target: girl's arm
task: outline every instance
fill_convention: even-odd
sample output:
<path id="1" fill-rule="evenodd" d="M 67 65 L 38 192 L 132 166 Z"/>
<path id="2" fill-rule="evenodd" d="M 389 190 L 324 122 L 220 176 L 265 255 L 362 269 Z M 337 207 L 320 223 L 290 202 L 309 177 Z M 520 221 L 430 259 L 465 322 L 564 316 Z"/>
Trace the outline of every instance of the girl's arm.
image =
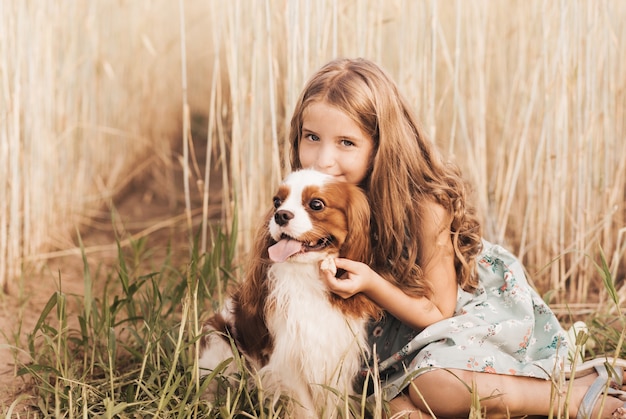
<path id="1" fill-rule="evenodd" d="M 343 269 L 347 271 L 347 277 L 337 278 L 329 271 L 323 270 L 323 276 L 330 291 L 344 298 L 348 298 L 360 292 L 364 293 L 373 301 L 385 310 L 409 326 L 415 329 L 422 329 L 445 318 L 450 317 L 452 313 L 445 313 L 430 299 L 426 297 L 416 297 L 410 296 L 375 272 L 367 265 L 363 263 L 341 258 L 336 258 L 335 263 L 338 269 Z"/>
<path id="2" fill-rule="evenodd" d="M 457 301 L 458 282 L 454 264 L 455 256 L 450 231 L 452 217 L 445 208 L 434 202 L 428 202 L 422 218 L 423 224 L 420 256 L 423 278 L 429 285 L 432 293 L 430 299 L 441 311 L 445 317 L 451 317 L 454 313 Z"/>
<path id="3" fill-rule="evenodd" d="M 429 284 L 432 292 L 430 298 L 409 296 L 396 286 L 387 281 L 365 264 L 346 259 L 339 258 L 335 260 L 336 267 L 347 271 L 347 277 L 337 279 L 329 272 L 325 271 L 324 278 L 330 291 L 346 299 L 359 292 L 364 293 L 381 307 L 409 326 L 415 329 L 422 329 L 436 322 L 453 315 L 457 297 L 457 283 L 454 265 L 454 253 L 449 230 L 450 217 L 443 207 L 434 203 L 428 205 L 423 217 L 424 227 L 419 243 L 423 243 L 421 256 L 424 278 Z"/>

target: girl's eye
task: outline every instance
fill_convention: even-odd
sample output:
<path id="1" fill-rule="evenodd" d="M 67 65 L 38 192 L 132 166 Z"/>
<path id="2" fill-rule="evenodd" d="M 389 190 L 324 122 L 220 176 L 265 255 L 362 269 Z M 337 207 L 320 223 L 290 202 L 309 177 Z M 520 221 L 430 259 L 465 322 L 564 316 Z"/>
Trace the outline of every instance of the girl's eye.
<path id="1" fill-rule="evenodd" d="M 316 199 L 312 199 L 309 203 L 309 207 L 314 211 L 319 211 L 323 210 L 325 206 L 324 202 L 320 199 L 314 198 Z"/>
<path id="2" fill-rule="evenodd" d="M 311 141 L 317 142 L 320 141 L 319 137 L 314 134 L 306 134 L 304 137 Z"/>
<path id="3" fill-rule="evenodd" d="M 346 147 L 351 147 L 355 145 L 354 142 L 351 141 L 347 139 L 342 139 L 341 142 L 342 145 Z"/>
<path id="4" fill-rule="evenodd" d="M 278 197 L 274 197 L 273 200 L 273 205 L 275 209 L 279 208 L 282 203 L 281 199 Z"/>

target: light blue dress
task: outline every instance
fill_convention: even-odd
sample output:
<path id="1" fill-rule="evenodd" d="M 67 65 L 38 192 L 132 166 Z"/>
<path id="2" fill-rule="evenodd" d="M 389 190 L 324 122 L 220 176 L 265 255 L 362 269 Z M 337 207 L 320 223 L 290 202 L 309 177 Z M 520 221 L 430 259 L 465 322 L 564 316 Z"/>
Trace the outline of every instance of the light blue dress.
<path id="1" fill-rule="evenodd" d="M 521 264 L 510 252 L 497 245 L 483 241 L 483 248 L 477 263 L 479 286 L 473 293 L 466 292 L 459 288 L 457 304 L 454 316 L 431 325 L 419 333 L 389 315 L 379 322 L 371 324 L 369 342 L 379 361 L 378 369 L 382 382 L 383 399 L 389 400 L 399 394 L 416 376 L 433 368 L 449 368 L 491 373 L 535 377 L 549 379 L 552 374 L 557 374 L 568 353 L 566 335 L 554 314 L 528 282 Z"/>

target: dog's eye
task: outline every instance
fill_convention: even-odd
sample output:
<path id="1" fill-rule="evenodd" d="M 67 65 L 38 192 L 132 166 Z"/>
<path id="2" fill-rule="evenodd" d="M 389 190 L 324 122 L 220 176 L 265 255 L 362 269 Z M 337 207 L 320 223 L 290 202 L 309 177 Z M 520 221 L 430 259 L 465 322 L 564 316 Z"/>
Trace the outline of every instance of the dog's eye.
<path id="1" fill-rule="evenodd" d="M 323 210 L 325 206 L 324 202 L 320 199 L 314 198 L 316 199 L 312 199 L 309 203 L 309 207 L 314 211 L 319 211 Z"/>
<path id="2" fill-rule="evenodd" d="M 278 197 L 274 197 L 273 200 L 273 207 L 277 209 L 282 204 L 282 200 Z"/>

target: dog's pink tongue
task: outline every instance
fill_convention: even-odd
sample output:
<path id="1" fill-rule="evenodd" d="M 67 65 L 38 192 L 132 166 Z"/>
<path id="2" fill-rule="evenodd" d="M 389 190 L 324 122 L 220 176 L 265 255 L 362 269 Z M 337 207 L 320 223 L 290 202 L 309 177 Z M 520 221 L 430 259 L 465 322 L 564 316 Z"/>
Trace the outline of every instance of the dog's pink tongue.
<path id="1" fill-rule="evenodd" d="M 287 239 L 282 239 L 274 245 L 268 248 L 269 258 L 274 262 L 283 262 L 292 255 L 301 251 L 302 247 L 301 242 L 295 240 Z"/>

